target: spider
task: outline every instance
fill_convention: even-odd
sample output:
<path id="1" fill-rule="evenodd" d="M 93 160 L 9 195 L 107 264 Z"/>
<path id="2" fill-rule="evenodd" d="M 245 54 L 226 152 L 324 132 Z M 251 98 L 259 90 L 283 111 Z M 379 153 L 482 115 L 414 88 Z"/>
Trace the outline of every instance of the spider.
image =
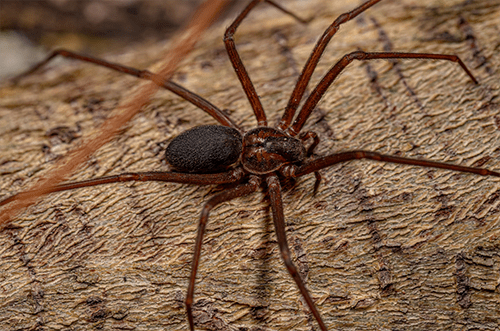
<path id="1" fill-rule="evenodd" d="M 318 171 L 336 164 L 353 160 L 363 159 L 433 168 L 438 168 L 461 172 L 500 177 L 500 173 L 477 167 L 469 167 L 427 160 L 387 155 L 363 150 L 356 150 L 321 156 L 314 155 L 315 148 L 320 142 L 318 135 L 311 131 L 302 132 L 303 126 L 329 87 L 346 67 L 355 60 L 394 59 L 427 59 L 457 62 L 474 83 L 479 83 L 459 57 L 452 55 L 423 53 L 373 52 L 356 51 L 345 55 L 331 67 L 309 95 L 305 98 L 305 90 L 326 46 L 342 24 L 354 18 L 382 0 L 370 0 L 349 12 L 340 15 L 326 30 L 315 46 L 299 77 L 280 121 L 273 126 L 269 126 L 266 116 L 257 94 L 236 49 L 233 36 L 241 22 L 258 3 L 264 2 L 300 20 L 295 15 L 271 0 L 252 0 L 228 28 L 224 36 L 225 45 L 231 62 L 254 112 L 258 125 L 255 129 L 245 130 L 237 125 L 230 117 L 206 100 L 171 81 L 165 81 L 162 86 L 192 103 L 216 119 L 222 125 L 206 125 L 188 130 L 171 141 L 165 152 L 165 158 L 175 171 L 168 172 L 154 172 L 126 173 L 59 185 L 51 192 L 57 192 L 118 182 L 137 181 L 158 181 L 197 185 L 209 185 L 232 184 L 208 200 L 202 209 L 199 222 L 189 283 L 185 302 L 190 330 L 195 330 L 195 325 L 192 311 L 195 283 L 205 230 L 210 211 L 219 204 L 253 193 L 262 187 L 269 193 L 274 225 L 280 252 L 285 265 L 321 330 L 325 331 L 327 328 L 292 259 L 286 235 L 281 190 L 283 180 L 297 178 L 314 173 L 317 185 L 321 179 Z M 152 73 L 59 49 L 26 73 L 30 75 L 58 55 L 95 64 L 143 79 L 151 79 Z M 0 207 L 16 199 L 15 195 L 0 202 Z M 305 100 L 299 110 L 303 97 Z"/>

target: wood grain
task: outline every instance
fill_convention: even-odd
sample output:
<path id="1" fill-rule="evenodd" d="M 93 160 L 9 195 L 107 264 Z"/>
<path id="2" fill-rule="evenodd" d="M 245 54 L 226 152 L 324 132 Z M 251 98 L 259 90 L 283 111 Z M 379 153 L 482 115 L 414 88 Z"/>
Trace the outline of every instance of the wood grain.
<path id="1" fill-rule="evenodd" d="M 444 171 L 360 161 L 336 166 L 322 172 L 324 179 L 317 194 L 313 195 L 314 176 L 307 176 L 285 187 L 284 202 L 288 234 L 294 258 L 330 330 L 498 330 L 500 291 L 500 180 Z M 203 202 L 222 188 L 140 183 L 102 187 L 50 195 L 23 213 L 0 235 L 0 327 L 6 330 L 188 330 L 184 304 L 197 222 Z M 474 86 L 456 64 L 427 61 L 353 63 L 334 84 L 306 125 L 322 138 L 317 154 L 360 148 L 393 154 L 500 169 L 499 66 L 500 2 L 492 0 L 464 2 L 452 0 L 386 1 L 375 6 L 359 19 L 344 26 L 327 49 L 313 80 L 313 85 L 341 55 L 356 50 L 381 51 L 391 43 L 393 50 L 458 54 L 478 78 L 480 85 Z M 223 205 L 211 213 L 195 293 L 195 314 L 199 330 L 310 330 L 318 328 L 280 260 L 266 195 L 260 192 Z M 64 61 L 16 85 L 3 84 L 0 89 L 0 148 L 1 198 L 17 193 L 48 171 L 53 163 L 93 132 L 119 102 L 139 86 L 138 80 L 88 65 Z M 303 16 L 315 18 L 306 27 L 264 5 L 245 21 L 236 35 L 236 43 L 272 124 L 279 119 L 300 69 L 318 37 L 336 16 L 358 5 L 359 1 L 287 1 L 286 6 Z M 201 111 L 165 91 L 159 91 L 150 104 L 119 137 L 92 156 L 73 179 L 84 179 L 127 171 L 166 170 L 161 149 L 180 132 L 197 125 L 216 123 Z M 175 80 L 226 110 L 246 129 L 255 126 L 255 120 L 225 53 L 222 36 L 228 20 L 211 30 L 174 76 Z M 130 66 L 151 69 L 168 42 L 150 48 L 132 47 L 128 52 L 107 58 Z"/>

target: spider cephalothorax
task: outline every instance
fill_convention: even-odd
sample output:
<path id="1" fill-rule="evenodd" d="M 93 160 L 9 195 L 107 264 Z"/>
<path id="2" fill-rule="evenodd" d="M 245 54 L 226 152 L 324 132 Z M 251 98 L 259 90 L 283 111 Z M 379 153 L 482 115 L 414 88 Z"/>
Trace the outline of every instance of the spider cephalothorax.
<path id="1" fill-rule="evenodd" d="M 244 169 L 250 173 L 259 175 L 273 172 L 278 170 L 287 164 L 291 164 L 300 162 L 304 160 L 306 156 L 306 150 L 301 140 L 295 138 L 280 130 L 268 127 L 258 127 L 246 133 L 243 140 L 242 165 Z"/>

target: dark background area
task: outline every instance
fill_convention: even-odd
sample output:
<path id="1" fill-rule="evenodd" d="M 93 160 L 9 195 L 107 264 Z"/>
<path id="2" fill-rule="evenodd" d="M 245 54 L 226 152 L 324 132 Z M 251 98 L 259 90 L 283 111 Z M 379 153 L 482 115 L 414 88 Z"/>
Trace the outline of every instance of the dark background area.
<path id="1" fill-rule="evenodd" d="M 48 47 L 53 47 L 65 42 L 69 43 L 73 39 L 73 44 L 81 49 L 89 48 L 106 49 L 110 43 L 117 45 L 140 41 L 164 39 L 182 25 L 202 0 L 86 0 L 46 0 L 34 1 L 2 0 L 0 7 L 0 27 L 1 31 L 12 30 L 20 32 L 33 42 Z"/>
<path id="2" fill-rule="evenodd" d="M 65 48 L 73 51 L 96 56 L 109 52 L 115 53 L 126 47 L 132 47 L 137 44 L 152 43 L 169 38 L 176 31 L 186 23 L 196 8 L 204 0 L 40 0 L 36 1 L 16 0 L 0 0 L 0 52 L 2 56 L 0 63 L 0 79 L 11 76 L 43 58 L 50 49 Z M 235 0 L 233 4 L 246 2 Z"/>

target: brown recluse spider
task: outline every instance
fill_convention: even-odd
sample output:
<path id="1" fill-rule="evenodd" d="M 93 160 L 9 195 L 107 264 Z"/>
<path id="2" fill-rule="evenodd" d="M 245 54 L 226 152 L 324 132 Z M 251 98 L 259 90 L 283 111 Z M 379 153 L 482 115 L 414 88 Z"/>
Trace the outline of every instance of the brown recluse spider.
<path id="1" fill-rule="evenodd" d="M 208 200 L 203 207 L 198 227 L 191 272 L 185 301 L 190 330 L 195 330 L 192 310 L 195 280 L 199 263 L 204 234 L 210 211 L 219 204 L 253 193 L 263 185 L 269 193 L 274 225 L 280 252 L 285 265 L 315 319 L 323 331 L 327 328 L 292 260 L 286 235 L 282 201 L 281 184 L 283 179 L 300 177 L 309 174 L 315 174 L 318 182 L 321 178 L 318 171 L 336 164 L 352 160 L 363 159 L 433 168 L 438 168 L 479 175 L 500 177 L 500 172 L 491 171 L 484 168 L 463 166 L 427 160 L 387 155 L 364 150 L 355 150 L 322 156 L 312 155 L 320 140 L 314 132 L 301 132 L 304 124 L 324 94 L 337 77 L 353 60 L 402 59 L 446 60 L 458 63 L 473 82 L 478 83 L 476 79 L 458 56 L 445 54 L 355 51 L 345 55 L 335 64 L 328 71 L 307 97 L 302 107 L 298 110 L 308 84 L 320 58 L 329 42 L 342 24 L 354 18 L 381 0 L 370 0 L 351 11 L 341 15 L 329 26 L 316 44 L 296 83 L 281 120 L 273 127 L 269 126 L 263 107 L 236 49 L 233 36 L 241 22 L 258 3 L 266 2 L 285 13 L 301 20 L 272 0 L 252 0 L 227 29 L 224 36 L 224 42 L 231 62 L 251 105 L 259 127 L 246 131 L 239 127 L 230 117 L 206 100 L 171 81 L 165 81 L 162 86 L 192 103 L 216 119 L 222 125 L 209 125 L 193 128 L 176 137 L 167 147 L 165 155 L 168 162 L 176 171 L 170 172 L 152 172 L 126 173 L 58 185 L 50 192 L 56 192 L 111 183 L 133 181 L 158 181 L 199 185 L 233 184 Z M 32 73 L 58 55 L 95 64 L 144 79 L 151 79 L 153 74 L 149 71 L 136 69 L 63 50 L 57 50 L 40 63 L 18 78 Z M 0 202 L 0 207 L 16 199 L 15 195 Z M 307 148 L 305 142 L 310 138 L 312 142 Z"/>

